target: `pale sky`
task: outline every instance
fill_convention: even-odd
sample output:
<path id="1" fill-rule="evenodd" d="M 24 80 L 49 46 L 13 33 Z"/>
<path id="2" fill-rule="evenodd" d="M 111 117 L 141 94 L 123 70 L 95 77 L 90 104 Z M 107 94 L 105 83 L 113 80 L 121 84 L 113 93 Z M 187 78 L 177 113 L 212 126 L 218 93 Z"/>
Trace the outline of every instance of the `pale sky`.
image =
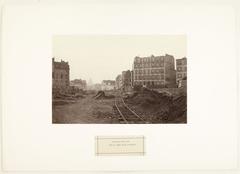
<path id="1" fill-rule="evenodd" d="M 186 35 L 61 35 L 53 37 L 53 55 L 56 61 L 64 60 L 69 62 L 70 68 L 70 78 L 71 80 L 80 78 L 89 81 L 90 78 L 93 83 L 101 83 L 102 80 L 115 80 L 116 76 L 125 70 L 132 70 L 132 66 L 135 56 L 143 57 L 152 55 L 157 56 L 168 54 L 173 55 L 176 59 L 186 57 L 187 48 L 187 40 Z"/>

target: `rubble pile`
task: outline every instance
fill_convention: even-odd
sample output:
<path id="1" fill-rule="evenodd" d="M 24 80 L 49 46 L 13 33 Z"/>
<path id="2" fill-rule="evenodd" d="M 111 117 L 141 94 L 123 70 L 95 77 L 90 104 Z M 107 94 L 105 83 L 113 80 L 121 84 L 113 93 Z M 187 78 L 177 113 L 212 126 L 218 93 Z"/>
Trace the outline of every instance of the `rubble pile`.
<path id="1" fill-rule="evenodd" d="M 170 107 L 170 114 L 172 118 L 173 119 L 177 119 L 176 121 L 182 122 L 182 120 L 185 120 L 186 122 L 187 112 L 187 96 L 183 94 L 184 95 L 179 96 L 175 98 L 174 99 L 171 106 Z"/>
<path id="2" fill-rule="evenodd" d="M 142 114 L 147 115 L 147 119 L 152 120 L 157 120 L 161 122 L 167 122 L 165 123 L 184 117 L 186 117 L 187 105 L 187 99 L 186 95 L 174 96 L 171 93 L 167 92 L 159 92 L 145 88 L 140 91 L 134 93 L 126 98 L 126 102 L 139 110 Z M 183 118 L 180 122 L 185 119 L 187 118 Z"/>
<path id="3" fill-rule="evenodd" d="M 130 103 L 134 104 L 139 105 L 144 108 L 152 107 L 154 105 L 159 105 L 163 106 L 165 105 L 169 105 L 169 104 L 172 100 L 172 96 L 169 94 L 165 92 L 162 92 L 160 93 L 156 91 L 147 89 L 144 89 L 138 92 L 133 93 L 132 95 L 127 98 L 129 103 Z"/>
<path id="4" fill-rule="evenodd" d="M 94 99 L 98 99 L 96 100 L 101 99 L 111 99 L 115 97 L 114 95 L 106 95 L 104 91 L 98 91 L 98 92 L 94 97 Z"/>
<path id="5" fill-rule="evenodd" d="M 54 93 L 53 95 L 53 99 L 52 104 L 55 105 L 61 105 L 74 103 L 79 99 L 84 98 L 86 97 L 82 94 L 78 93 L 73 95 L 71 94 L 62 93 L 58 92 L 59 93 Z"/>

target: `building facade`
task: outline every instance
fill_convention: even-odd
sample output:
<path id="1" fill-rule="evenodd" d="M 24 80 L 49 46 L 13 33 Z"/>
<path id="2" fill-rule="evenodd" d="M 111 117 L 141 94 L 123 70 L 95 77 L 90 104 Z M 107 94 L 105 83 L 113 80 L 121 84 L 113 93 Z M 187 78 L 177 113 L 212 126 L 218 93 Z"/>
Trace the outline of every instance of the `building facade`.
<path id="1" fill-rule="evenodd" d="M 122 85 L 122 75 L 120 74 L 116 77 L 115 84 L 115 89 L 119 89 L 117 90 L 121 89 Z"/>
<path id="2" fill-rule="evenodd" d="M 125 91 L 131 91 L 132 87 L 132 84 L 131 71 L 129 70 L 125 71 L 122 71 L 122 90 Z"/>
<path id="3" fill-rule="evenodd" d="M 185 57 L 181 59 L 176 59 L 176 82 L 178 86 L 179 87 L 186 86 L 187 78 L 187 58 Z"/>
<path id="4" fill-rule="evenodd" d="M 171 55 L 166 54 L 165 56 L 153 56 L 153 55 L 149 57 L 135 57 L 133 65 L 133 85 L 136 86 L 144 86 L 152 88 L 176 87 L 176 77 L 175 64 L 175 60 L 173 56 Z"/>
<path id="5" fill-rule="evenodd" d="M 79 79 L 75 79 L 70 81 L 70 86 L 73 86 L 79 89 L 86 90 L 87 85 L 86 80 Z"/>
<path id="6" fill-rule="evenodd" d="M 56 62 L 54 58 L 52 58 L 52 84 L 53 90 L 58 90 L 63 91 L 67 89 L 70 85 L 70 79 L 69 72 L 70 70 L 68 62 L 62 61 L 61 59 L 61 62 Z"/>
<path id="7" fill-rule="evenodd" d="M 102 88 L 102 90 L 114 90 L 115 88 L 115 81 L 113 80 L 103 80 L 101 84 Z"/>

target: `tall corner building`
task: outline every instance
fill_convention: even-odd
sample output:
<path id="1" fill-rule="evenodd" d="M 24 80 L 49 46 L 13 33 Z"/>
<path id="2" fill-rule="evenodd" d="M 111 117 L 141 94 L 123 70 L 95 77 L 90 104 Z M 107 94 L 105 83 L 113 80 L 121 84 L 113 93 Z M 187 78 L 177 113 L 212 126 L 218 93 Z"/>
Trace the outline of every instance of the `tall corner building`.
<path id="1" fill-rule="evenodd" d="M 153 55 L 149 57 L 135 57 L 133 65 L 133 85 L 136 86 L 146 86 L 152 88 L 156 88 L 175 87 L 176 85 L 176 77 L 175 64 L 175 60 L 173 56 L 171 55 L 165 54 L 165 56 L 155 56 Z"/>
<path id="2" fill-rule="evenodd" d="M 54 58 L 52 58 L 52 86 L 54 90 L 66 90 L 67 86 L 68 88 L 70 84 L 69 70 L 70 70 L 68 62 L 62 61 L 61 59 L 61 62 L 56 62 Z"/>
<path id="3" fill-rule="evenodd" d="M 176 59 L 176 82 L 178 83 L 183 80 L 186 80 L 187 76 L 187 59 L 185 56 L 184 58 L 178 59 Z"/>

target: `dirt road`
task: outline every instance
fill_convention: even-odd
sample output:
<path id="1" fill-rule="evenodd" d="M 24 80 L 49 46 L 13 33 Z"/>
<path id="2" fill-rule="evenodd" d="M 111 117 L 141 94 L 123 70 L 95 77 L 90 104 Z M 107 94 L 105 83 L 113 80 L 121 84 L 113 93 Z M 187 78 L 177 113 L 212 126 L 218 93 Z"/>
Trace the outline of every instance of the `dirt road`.
<path id="1" fill-rule="evenodd" d="M 102 124 L 107 123 L 119 123 L 118 119 L 115 115 L 113 111 L 113 109 L 114 99 L 96 100 L 93 97 L 93 95 L 88 95 L 84 98 L 79 99 L 75 102 L 77 103 L 70 104 L 53 106 L 53 113 L 52 111 L 53 117 L 53 123 L 78 123 L 82 124 L 93 123 L 98 123 Z"/>

